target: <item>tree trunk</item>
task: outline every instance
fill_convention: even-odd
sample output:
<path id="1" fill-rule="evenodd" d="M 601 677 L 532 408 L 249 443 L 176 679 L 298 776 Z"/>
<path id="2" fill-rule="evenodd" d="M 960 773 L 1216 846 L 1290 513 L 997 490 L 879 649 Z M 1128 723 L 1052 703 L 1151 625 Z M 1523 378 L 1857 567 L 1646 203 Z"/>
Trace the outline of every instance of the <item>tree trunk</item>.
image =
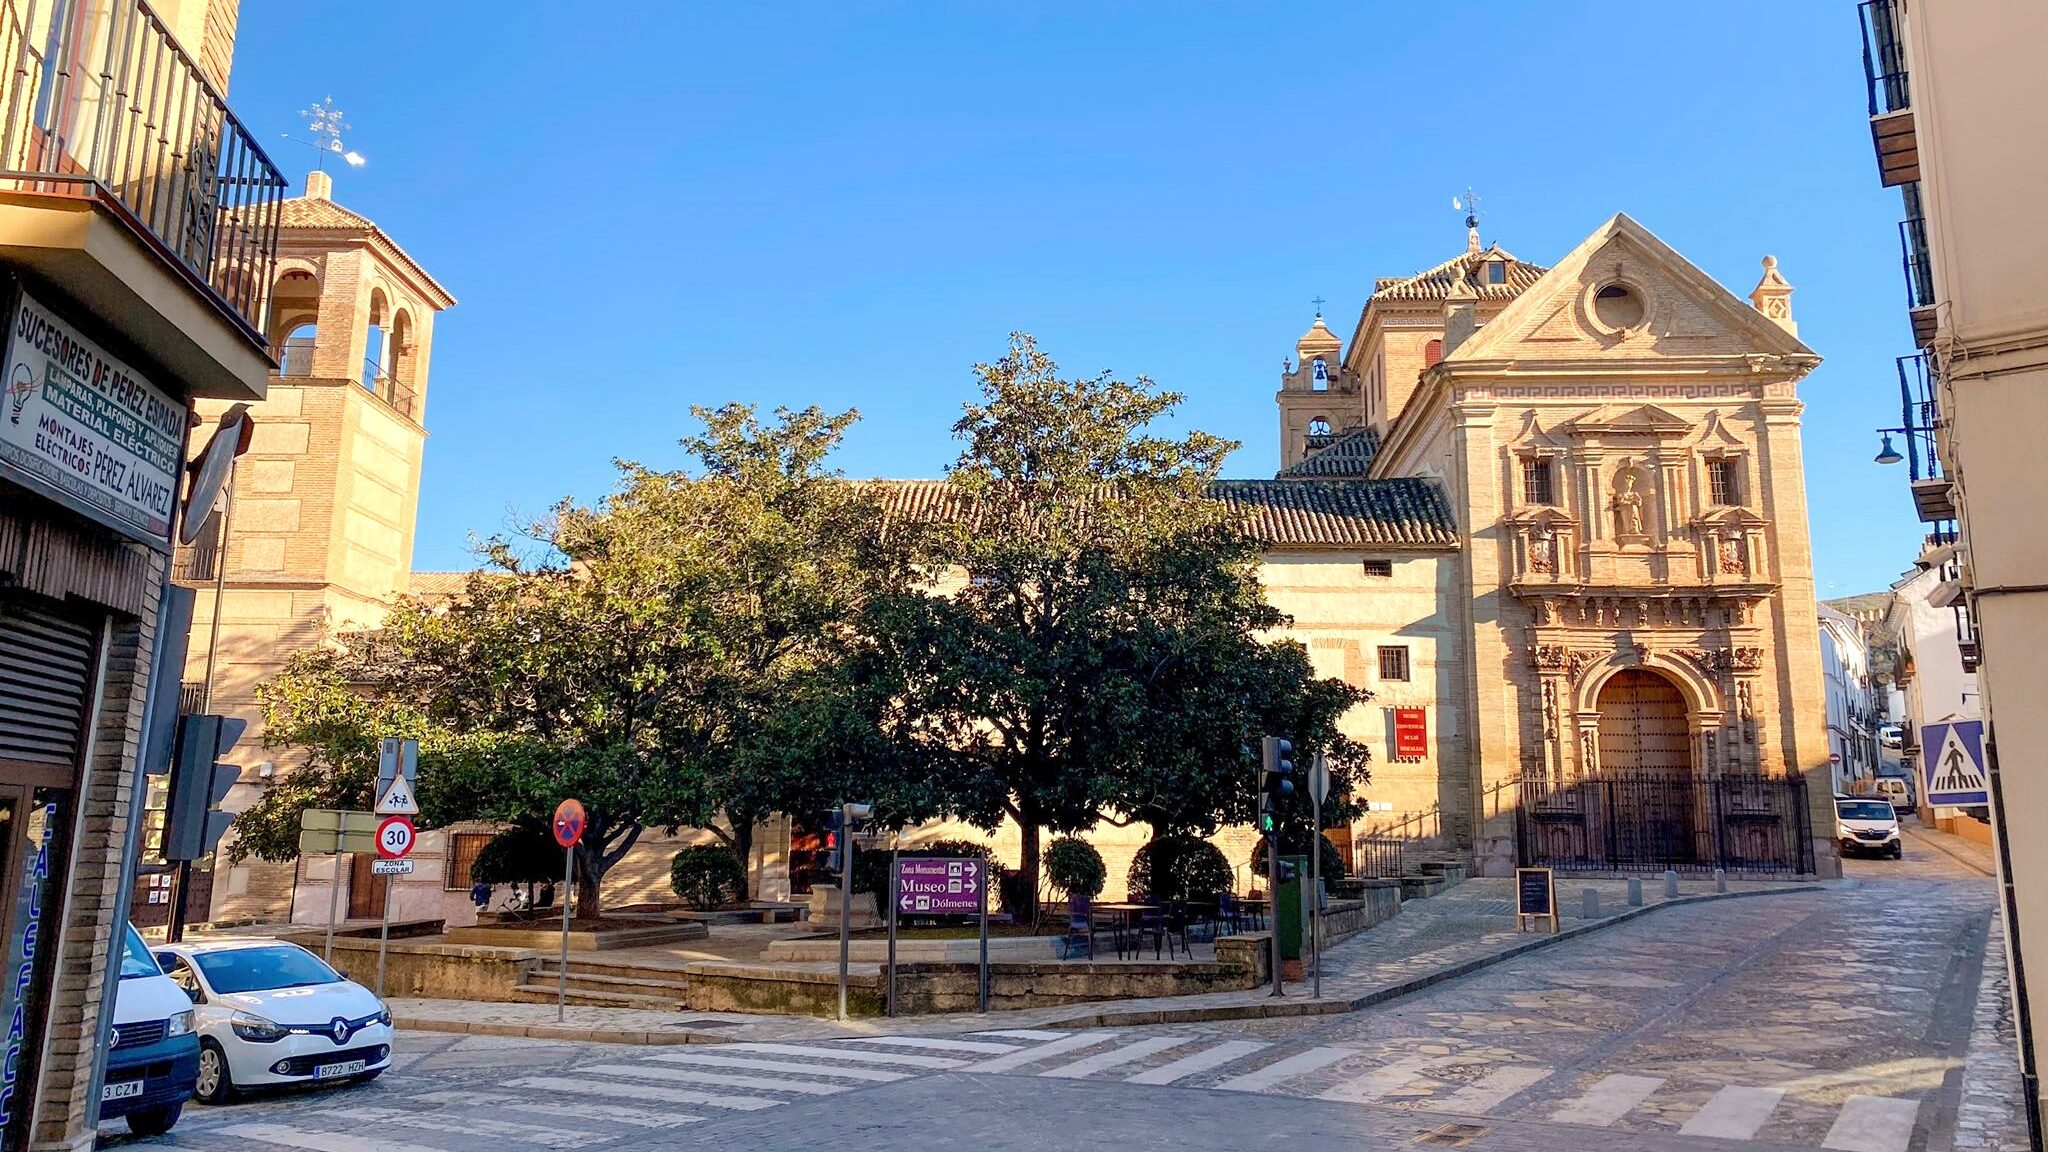
<path id="1" fill-rule="evenodd" d="M 1038 893 L 1042 850 L 1041 843 L 1041 828 L 1036 812 L 1024 808 L 1024 814 L 1020 821 L 1020 874 L 1029 880 L 1024 897 L 1026 907 L 1020 910 L 1022 923 L 1036 924 L 1038 910 Z"/>
<path id="2" fill-rule="evenodd" d="M 579 868 L 575 878 L 576 900 L 574 919 L 581 921 L 594 921 L 601 918 L 601 887 L 602 875 L 597 868 L 591 866 L 590 855 L 579 850 Z"/>
<path id="3" fill-rule="evenodd" d="M 755 822 L 752 818 L 741 815 L 728 815 L 732 826 L 731 848 L 740 861 L 743 873 L 741 895 L 743 900 L 753 899 L 755 893 L 755 879 L 751 867 L 755 828 Z"/>

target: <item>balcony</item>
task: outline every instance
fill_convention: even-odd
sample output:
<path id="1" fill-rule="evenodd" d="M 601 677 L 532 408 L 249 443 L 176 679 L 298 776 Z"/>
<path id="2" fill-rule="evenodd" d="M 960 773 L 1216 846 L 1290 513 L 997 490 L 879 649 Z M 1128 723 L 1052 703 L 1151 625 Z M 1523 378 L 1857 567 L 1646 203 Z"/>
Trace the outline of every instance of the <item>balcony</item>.
<path id="1" fill-rule="evenodd" d="M 1943 471 L 1936 438 L 1943 423 L 1934 386 L 1935 380 L 1925 354 L 1898 357 L 1896 365 L 1901 397 L 1902 433 L 1916 511 L 1922 523 L 1938 524 L 1957 518 L 1951 485 Z"/>
<path id="2" fill-rule="evenodd" d="M 0 201 L 37 208 L 80 202 L 104 210 L 259 349 L 286 180 L 163 24 L 141 0 L 120 0 L 72 7 L 58 30 L 50 27 L 51 5 L 0 0 L 0 102 L 6 118 L 0 129 Z M 129 319 L 119 297 L 79 276 L 75 260 L 52 269 L 101 312 Z"/>
<path id="3" fill-rule="evenodd" d="M 1909 204 L 1915 211 L 1899 224 L 1903 274 L 1906 284 L 1909 315 L 1915 344 L 1924 348 L 1932 342 L 1937 327 L 1935 310 L 1936 296 L 1925 219 L 1918 213 L 1917 195 L 1908 197 Z"/>
<path id="4" fill-rule="evenodd" d="M 308 337 L 291 337 L 272 347 L 272 355 L 278 364 L 277 375 L 284 377 L 312 377 L 312 372 L 315 339 Z"/>
<path id="5" fill-rule="evenodd" d="M 1871 129 L 1883 186 L 1890 187 L 1919 181 L 1919 171 L 1916 133 L 1900 23 L 1898 0 L 1865 0 L 1859 7 Z"/>

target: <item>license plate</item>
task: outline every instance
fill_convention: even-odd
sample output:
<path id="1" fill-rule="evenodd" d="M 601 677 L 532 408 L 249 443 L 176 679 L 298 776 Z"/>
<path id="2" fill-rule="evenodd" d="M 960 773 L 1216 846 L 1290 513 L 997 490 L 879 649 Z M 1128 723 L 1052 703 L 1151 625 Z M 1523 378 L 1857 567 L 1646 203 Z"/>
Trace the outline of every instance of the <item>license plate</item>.
<path id="1" fill-rule="evenodd" d="M 347 1076 L 363 1072 L 367 1063 L 364 1059 L 316 1066 L 313 1075 L 316 1080 Z"/>
<path id="2" fill-rule="evenodd" d="M 107 1084 L 103 1086 L 102 1101 L 109 1101 L 139 1096 L 143 1094 L 145 1085 L 142 1080 Z"/>

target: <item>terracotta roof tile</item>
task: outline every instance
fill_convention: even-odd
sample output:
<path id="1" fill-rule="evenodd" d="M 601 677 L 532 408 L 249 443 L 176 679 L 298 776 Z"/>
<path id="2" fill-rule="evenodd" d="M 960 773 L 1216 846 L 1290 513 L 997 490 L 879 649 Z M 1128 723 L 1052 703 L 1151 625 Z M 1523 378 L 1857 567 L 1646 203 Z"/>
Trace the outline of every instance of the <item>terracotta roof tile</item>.
<path id="1" fill-rule="evenodd" d="M 1216 482 L 1211 493 L 1245 514 L 1250 532 L 1270 548 L 1385 548 L 1453 549 L 1459 542 L 1447 502 L 1434 485 L 1423 479 L 1402 478 L 1374 480 L 1229 480 Z M 873 482 L 889 516 L 921 520 L 948 519 L 970 514 L 958 490 L 944 480 L 887 480 Z"/>
<path id="2" fill-rule="evenodd" d="M 1482 299 L 1509 299 L 1519 295 L 1533 285 L 1548 269 L 1519 261 L 1495 245 L 1479 253 L 1462 253 L 1438 265 L 1404 278 L 1381 278 L 1376 280 L 1373 299 L 1417 301 L 1440 300 L 1447 296 L 1454 276 L 1463 275 Z M 1477 269 L 1487 258 L 1497 256 L 1507 261 L 1506 284 L 1483 284 Z"/>
<path id="3" fill-rule="evenodd" d="M 1304 478 L 1365 478 L 1380 445 L 1380 433 L 1369 427 L 1351 429 L 1337 435 L 1304 459 L 1282 470 L 1278 476 L 1283 479 Z"/>
<path id="4" fill-rule="evenodd" d="M 406 251 L 369 219 L 326 198 L 305 196 L 283 200 L 279 206 L 279 225 L 281 229 L 300 229 L 312 231 L 336 231 L 359 232 L 381 241 L 406 266 L 447 301 L 438 307 L 452 306 L 455 301 L 451 294 Z"/>

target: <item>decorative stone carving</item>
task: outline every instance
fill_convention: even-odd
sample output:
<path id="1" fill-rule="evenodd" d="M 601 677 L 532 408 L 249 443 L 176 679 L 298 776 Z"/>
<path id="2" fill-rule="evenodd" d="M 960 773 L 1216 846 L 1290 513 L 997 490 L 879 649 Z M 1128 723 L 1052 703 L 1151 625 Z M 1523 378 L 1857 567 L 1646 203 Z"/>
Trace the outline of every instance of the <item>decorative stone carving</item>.
<path id="1" fill-rule="evenodd" d="M 1643 507 L 1644 497 L 1638 490 L 1639 483 L 1637 469 L 1630 468 L 1620 473 L 1617 491 L 1613 504 L 1615 515 L 1616 535 L 1618 539 L 1645 538 Z"/>
<path id="2" fill-rule="evenodd" d="M 1716 675 L 1730 667 L 1730 654 L 1727 648 L 1689 648 L 1677 650 L 1679 655 L 1684 657 L 1710 676 Z"/>
<path id="3" fill-rule="evenodd" d="M 1749 671 L 1760 670 L 1763 666 L 1765 652 L 1761 647 L 1739 646 L 1730 651 L 1729 658 L 1732 667 L 1738 670 Z"/>
<path id="4" fill-rule="evenodd" d="M 1643 664 L 1648 662 L 1651 650 L 1648 644 L 1641 643 L 1631 645 L 1637 664 Z"/>
<path id="5" fill-rule="evenodd" d="M 1733 534 L 1720 537 L 1718 543 L 1719 571 L 1724 574 L 1741 575 L 1746 573 L 1747 567 L 1742 540 Z"/>
<path id="6" fill-rule="evenodd" d="M 1648 627 L 1650 620 L 1650 600 L 1643 598 L 1638 598 L 1635 602 L 1635 626 L 1640 627 Z"/>
<path id="7" fill-rule="evenodd" d="M 1556 554 L 1556 539 L 1554 533 L 1546 526 L 1540 526 L 1530 538 L 1529 549 L 1529 564 L 1531 571 L 1546 574 L 1554 573 L 1557 569 Z"/>
<path id="8" fill-rule="evenodd" d="M 1597 734 L 1594 729 L 1582 728 L 1580 733 L 1581 739 L 1581 764 L 1582 772 L 1590 775 L 1599 771 L 1599 763 Z"/>
<path id="9" fill-rule="evenodd" d="M 1559 670 L 1565 668 L 1569 652 L 1568 648 L 1562 645 L 1540 645 L 1535 648 L 1533 659 L 1535 666 L 1541 669 Z"/>
<path id="10" fill-rule="evenodd" d="M 1745 743 L 1755 743 L 1757 732 L 1757 720 L 1752 708 L 1752 691 L 1750 683 L 1745 680 L 1739 680 L 1736 685 L 1737 710 Z"/>
<path id="11" fill-rule="evenodd" d="M 1711 769 L 1717 762 L 1718 732 L 1709 728 L 1704 734 L 1704 746 L 1705 754 L 1703 760 L 1704 765 Z"/>
<path id="12" fill-rule="evenodd" d="M 1559 738 L 1557 686 L 1553 679 L 1545 678 L 1542 683 L 1542 703 L 1546 742 L 1555 743 Z"/>

